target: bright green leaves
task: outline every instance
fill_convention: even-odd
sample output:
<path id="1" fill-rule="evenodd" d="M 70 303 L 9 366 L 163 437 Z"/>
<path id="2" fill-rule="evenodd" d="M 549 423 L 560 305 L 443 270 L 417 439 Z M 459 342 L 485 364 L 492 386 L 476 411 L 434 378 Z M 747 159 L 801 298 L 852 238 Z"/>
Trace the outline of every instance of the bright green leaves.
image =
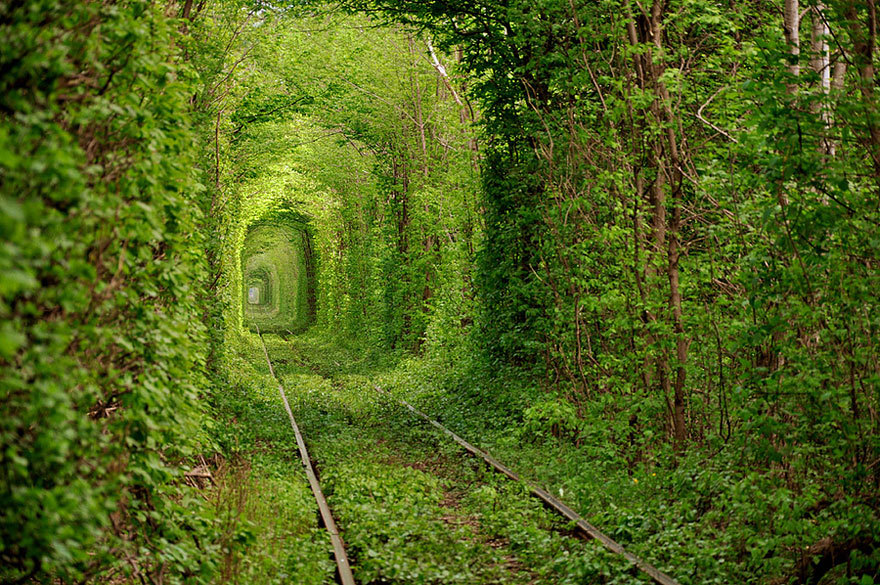
<path id="1" fill-rule="evenodd" d="M 300 215 L 288 212 L 270 215 L 249 226 L 241 252 L 242 297 L 245 328 L 252 328 L 256 325 L 262 332 L 301 332 L 315 322 L 317 290 L 316 259 L 313 252 L 311 228 Z M 254 282 L 259 282 L 256 286 L 261 302 L 251 303 L 245 296 Z"/>
<path id="2" fill-rule="evenodd" d="M 9 7 L 4 13 L 0 110 L 0 238 L 0 360 L 4 369 L 0 390 L 4 404 L 0 427 L 0 505 L 6 511 L 0 526 L 1 579 L 10 581 L 55 579 L 64 582 L 98 579 L 107 571 L 164 572 L 176 583 L 189 573 L 205 576 L 212 560 L 198 557 L 212 549 L 209 521 L 200 516 L 202 505 L 179 486 L 181 459 L 191 455 L 198 436 L 197 388 L 202 386 L 203 346 L 195 292 L 201 275 L 201 241 L 197 229 L 200 191 L 193 168 L 193 143 L 187 109 L 194 87 L 177 72 L 178 24 L 152 3 L 133 0 L 104 7 L 96 3 L 41 1 Z"/>
<path id="3" fill-rule="evenodd" d="M 13 323 L 9 322 L 4 322 L 0 328 L 0 359 L 6 361 L 11 359 L 26 342 L 26 336 L 20 331 L 16 330 Z"/>

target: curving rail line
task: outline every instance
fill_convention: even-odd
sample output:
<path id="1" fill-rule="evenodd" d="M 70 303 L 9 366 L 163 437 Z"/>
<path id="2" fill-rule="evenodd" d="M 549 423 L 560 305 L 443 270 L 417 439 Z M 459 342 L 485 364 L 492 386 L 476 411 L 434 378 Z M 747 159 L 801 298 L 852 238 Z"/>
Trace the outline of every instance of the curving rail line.
<path id="1" fill-rule="evenodd" d="M 404 400 L 395 398 L 389 393 L 378 386 L 374 386 L 376 390 L 401 404 L 417 416 L 425 420 L 445 434 L 471 454 L 480 458 L 492 468 L 514 481 L 523 483 L 529 488 L 531 495 L 539 499 L 547 506 L 574 523 L 580 531 L 589 537 L 597 540 L 608 550 L 623 557 L 634 564 L 638 569 L 660 585 L 680 585 L 676 580 L 670 577 L 639 557 L 628 551 L 621 545 L 603 533 L 572 509 L 530 480 L 521 477 L 509 468 L 498 461 L 488 453 L 470 444 L 459 436 Z"/>
<path id="2" fill-rule="evenodd" d="M 578 530 L 588 537 L 598 540 L 606 549 L 624 558 L 659 585 L 680 585 L 677 581 L 638 556 L 628 551 L 620 544 L 599 530 L 571 508 L 532 481 L 522 477 L 493 457 L 487 452 L 474 446 L 423 412 L 404 400 L 396 398 L 379 386 L 373 385 L 377 391 L 403 406 L 416 416 L 426 421 L 450 438 L 469 453 L 481 459 L 492 468 L 514 481 L 522 483 L 530 490 L 531 495 L 539 499 L 548 507 L 574 523 Z M 339 582 L 343 585 L 355 585 L 343 542 L 319 483 L 302 435 L 296 422 L 282 385 L 274 371 L 262 334 L 257 327 L 257 331 L 271 375 L 276 380 L 281 397 L 295 434 L 299 451 L 310 486 L 317 502 L 323 522 L 330 535 L 338 571 Z"/>
<path id="3" fill-rule="evenodd" d="M 257 331 L 271 375 L 276 380 L 281 397 L 295 434 L 297 445 L 310 486 L 318 505 L 321 517 L 325 527 L 330 535 L 333 547 L 334 556 L 337 564 L 338 576 L 341 585 L 356 585 L 343 543 L 327 502 L 319 483 L 302 435 L 296 422 L 282 385 L 275 373 L 262 335 L 257 326 Z"/>

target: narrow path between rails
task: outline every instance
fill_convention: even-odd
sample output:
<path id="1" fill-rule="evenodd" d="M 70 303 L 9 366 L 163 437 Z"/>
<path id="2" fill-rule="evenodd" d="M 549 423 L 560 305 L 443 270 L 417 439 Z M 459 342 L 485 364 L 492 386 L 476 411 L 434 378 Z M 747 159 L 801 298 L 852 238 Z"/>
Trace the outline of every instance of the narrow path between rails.
<path id="1" fill-rule="evenodd" d="M 309 444 L 310 458 L 345 542 L 355 580 L 360 583 L 434 583 L 472 585 L 531 585 L 545 581 L 515 556 L 507 540 L 486 533 L 464 499 L 473 485 L 483 483 L 478 478 L 460 476 L 472 471 L 457 457 L 439 455 L 434 434 L 421 432 L 419 422 L 410 420 L 393 403 L 371 401 L 357 403 L 357 396 L 371 398 L 367 378 L 356 382 L 311 373 L 288 343 L 267 334 L 263 351 L 273 366 L 271 372 L 279 382 L 298 421 L 297 426 Z"/>

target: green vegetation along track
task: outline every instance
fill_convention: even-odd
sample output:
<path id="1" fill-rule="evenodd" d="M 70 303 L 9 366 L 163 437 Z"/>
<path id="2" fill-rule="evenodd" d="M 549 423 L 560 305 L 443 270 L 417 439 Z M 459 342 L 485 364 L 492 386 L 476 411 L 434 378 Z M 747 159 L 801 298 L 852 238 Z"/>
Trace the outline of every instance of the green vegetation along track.
<path id="1" fill-rule="evenodd" d="M 516 474 L 409 405 L 376 391 L 375 378 L 368 374 L 347 373 L 342 366 L 321 376 L 293 341 L 269 336 L 264 344 L 266 356 L 283 394 L 286 387 L 319 470 L 323 487 L 346 542 L 355 580 L 360 583 L 448 583 L 477 584 L 506 583 L 657 583 L 675 585 L 676 581 L 627 551 L 544 490 L 521 480 Z M 502 478 L 474 459 L 462 458 L 461 446 L 506 475 Z M 442 435 L 411 415 L 412 411 L 444 431 Z M 561 519 L 530 497 L 537 494 L 542 503 L 565 517 Z M 595 540 L 580 539 L 585 533 Z"/>
<path id="2" fill-rule="evenodd" d="M 550 508 L 574 523 L 579 530 L 589 537 L 597 540 L 610 551 L 625 558 L 660 585 L 679 585 L 676 581 L 639 557 L 629 552 L 620 544 L 606 535 L 597 528 L 586 521 L 583 517 L 561 501 L 533 482 L 523 479 L 516 473 L 483 450 L 475 447 L 427 415 L 404 400 L 399 402 L 418 417 L 426 421 L 449 437 L 469 453 L 481 459 L 492 468 L 515 482 L 524 482 L 528 487 L 531 494 L 539 499 Z M 375 386 L 376 390 L 384 393 L 380 386 Z"/>
<path id="3" fill-rule="evenodd" d="M 262 347 L 271 376 L 278 382 L 278 389 L 286 411 L 295 434 L 297 445 L 309 483 L 311 489 L 314 495 L 325 527 L 330 535 L 337 567 L 339 580 L 342 585 L 351 585 L 355 584 L 345 549 L 326 499 L 323 494 L 303 437 L 297 424 L 282 385 L 275 374 L 266 346 L 261 335 L 259 335 Z"/>

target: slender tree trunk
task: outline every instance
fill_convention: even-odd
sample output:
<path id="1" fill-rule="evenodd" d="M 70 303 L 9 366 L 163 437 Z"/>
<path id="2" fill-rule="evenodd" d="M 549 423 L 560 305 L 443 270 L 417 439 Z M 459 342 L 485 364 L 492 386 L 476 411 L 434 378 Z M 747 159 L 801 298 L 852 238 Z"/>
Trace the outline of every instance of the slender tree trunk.
<path id="1" fill-rule="evenodd" d="M 820 88 L 823 93 L 828 93 L 831 86 L 831 70 L 829 56 L 829 49 L 828 40 L 829 30 L 825 20 L 825 6 L 820 2 L 815 5 L 811 12 L 812 21 L 811 40 L 811 47 L 812 51 L 811 60 L 811 65 L 813 69 L 820 77 Z"/>
<path id="2" fill-rule="evenodd" d="M 820 2 L 813 7 L 811 14 L 812 21 L 811 40 L 811 66 L 813 70 L 820 78 L 819 91 L 823 100 L 814 107 L 814 111 L 820 114 L 824 125 L 825 135 L 820 146 L 821 153 L 827 155 L 833 155 L 834 147 L 830 137 L 831 129 L 831 115 L 825 100 L 831 89 L 831 69 L 828 40 L 829 30 L 825 20 L 825 6 Z"/>
<path id="3" fill-rule="evenodd" d="M 836 92 L 841 91 L 844 87 L 847 64 L 843 54 L 839 54 L 837 59 L 831 67 L 830 88 Z M 832 157 L 836 156 L 836 143 L 832 140 L 828 140 L 828 155 Z M 829 111 L 829 126 L 833 121 Z"/>
<path id="4" fill-rule="evenodd" d="M 784 33 L 789 49 L 790 60 L 788 66 L 789 72 L 793 78 L 799 77 L 800 69 L 799 61 L 800 49 L 800 33 L 799 35 L 800 21 L 799 4 L 798 0 L 785 0 L 783 16 L 784 20 Z M 797 93 L 797 82 L 793 80 L 788 83 L 788 92 L 793 95 Z"/>
<path id="5" fill-rule="evenodd" d="M 422 93 L 420 82 L 418 78 L 418 65 L 414 45 L 414 39 L 410 35 L 408 38 L 410 54 L 413 60 L 410 69 L 410 81 L 413 92 L 413 102 L 415 123 L 419 134 L 421 159 L 420 167 L 424 176 L 427 177 L 429 173 L 429 169 L 427 151 L 427 145 L 425 129 L 425 124 L 423 116 Z"/>
<path id="6" fill-rule="evenodd" d="M 846 14 L 853 43 L 853 55 L 859 74 L 859 87 L 862 98 L 866 124 L 868 133 L 864 140 L 871 156 L 876 175 L 880 181 L 880 126 L 877 121 L 878 111 L 875 94 L 876 81 L 875 77 L 874 56 L 876 48 L 877 30 L 878 24 L 875 0 L 851 0 L 846 6 Z M 862 22 L 859 15 L 859 6 L 866 6 L 866 21 Z"/>
<path id="7" fill-rule="evenodd" d="M 654 90 L 657 97 L 645 114 L 654 124 L 663 124 L 665 132 L 653 140 L 648 161 L 656 175 L 648 190 L 649 203 L 652 213 L 651 223 L 653 246 L 646 265 L 646 280 L 649 285 L 656 274 L 656 264 L 664 258 L 668 285 L 668 313 L 675 339 L 674 380 L 670 379 L 672 370 L 669 357 L 663 351 L 657 358 L 656 369 L 661 390 L 669 404 L 673 439 L 676 450 L 683 450 L 687 438 L 686 411 L 686 367 L 690 340 L 685 334 L 680 282 L 680 234 L 683 173 L 681 169 L 683 163 L 675 131 L 680 125 L 671 107 L 671 98 L 662 78 L 666 68 L 662 62 L 656 62 L 652 54 L 661 54 L 663 49 L 663 20 L 665 5 L 663 0 L 655 0 L 651 7 L 650 15 L 642 15 L 638 29 L 634 18 L 627 28 L 630 42 L 651 46 L 643 55 L 635 57 L 636 72 L 642 88 Z"/>
<path id="8" fill-rule="evenodd" d="M 402 329 L 400 333 L 401 339 L 405 338 L 411 330 L 411 307 L 409 241 L 408 235 L 410 222 L 409 209 L 409 183 L 408 164 L 405 146 L 405 122 L 401 138 L 402 144 L 399 152 L 394 152 L 391 157 L 393 184 L 391 197 L 394 201 L 393 211 L 397 230 L 397 250 L 402 272 L 400 285 L 402 306 L 398 308 L 402 313 Z"/>

